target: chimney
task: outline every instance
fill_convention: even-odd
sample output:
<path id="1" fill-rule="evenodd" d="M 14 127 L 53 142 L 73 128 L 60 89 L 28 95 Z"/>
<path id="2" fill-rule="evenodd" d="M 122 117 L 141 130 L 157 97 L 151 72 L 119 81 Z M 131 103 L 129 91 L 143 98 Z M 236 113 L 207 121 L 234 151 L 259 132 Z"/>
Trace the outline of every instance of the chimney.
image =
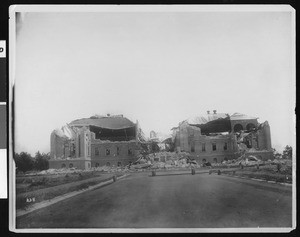
<path id="1" fill-rule="evenodd" d="M 207 114 L 210 114 L 210 111 L 208 109 Z"/>
<path id="2" fill-rule="evenodd" d="M 216 114 L 217 110 L 213 110 L 214 114 Z"/>

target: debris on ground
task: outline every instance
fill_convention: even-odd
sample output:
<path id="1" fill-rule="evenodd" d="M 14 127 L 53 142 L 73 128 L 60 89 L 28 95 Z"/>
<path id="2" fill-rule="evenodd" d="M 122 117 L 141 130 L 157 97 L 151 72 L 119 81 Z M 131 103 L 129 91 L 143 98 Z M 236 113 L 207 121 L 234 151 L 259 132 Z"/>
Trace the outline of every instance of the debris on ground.
<path id="1" fill-rule="evenodd" d="M 292 173 L 292 160 L 284 159 L 278 159 L 263 161 L 259 159 L 254 155 L 247 156 L 244 154 L 239 157 L 235 159 L 225 160 L 219 163 L 213 162 L 205 162 L 198 164 L 196 160 L 191 157 L 190 153 L 184 152 L 157 152 L 152 154 L 142 155 L 138 156 L 137 160 L 125 166 L 106 166 L 93 167 L 89 169 L 85 170 L 78 169 L 75 167 L 71 168 L 51 169 L 40 171 L 36 171 L 26 172 L 24 176 L 47 175 L 55 175 L 78 174 L 82 174 L 97 171 L 109 173 L 121 172 L 123 173 L 130 172 L 145 171 L 153 169 L 169 169 L 192 168 L 198 168 L 203 167 L 212 168 L 217 167 L 222 168 L 245 167 L 260 166 L 264 166 L 266 170 L 283 173 L 290 174 Z"/>

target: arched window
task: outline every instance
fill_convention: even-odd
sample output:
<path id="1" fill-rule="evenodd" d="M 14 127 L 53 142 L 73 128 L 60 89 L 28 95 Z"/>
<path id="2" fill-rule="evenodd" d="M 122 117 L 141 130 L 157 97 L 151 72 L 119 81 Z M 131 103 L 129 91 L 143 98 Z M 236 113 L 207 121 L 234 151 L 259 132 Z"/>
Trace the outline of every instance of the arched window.
<path id="1" fill-rule="evenodd" d="M 69 165 L 69 168 L 72 168 L 73 166 L 73 164 L 71 162 Z"/>
<path id="2" fill-rule="evenodd" d="M 120 162 L 118 162 L 117 165 L 120 166 L 123 164 Z"/>
<path id="3" fill-rule="evenodd" d="M 241 132 L 239 131 L 243 130 L 243 126 L 240 124 L 236 124 L 234 127 L 234 132 Z"/>
<path id="4" fill-rule="evenodd" d="M 61 168 L 65 168 L 66 166 L 67 165 L 63 163 L 61 166 Z"/>
<path id="5" fill-rule="evenodd" d="M 96 162 L 95 167 L 99 167 L 99 163 L 97 163 Z"/>
<path id="6" fill-rule="evenodd" d="M 215 158 L 213 159 L 214 163 L 217 163 L 217 161 L 218 163 L 217 158 Z"/>
<path id="7" fill-rule="evenodd" d="M 206 159 L 202 159 L 202 163 L 206 163 Z"/>

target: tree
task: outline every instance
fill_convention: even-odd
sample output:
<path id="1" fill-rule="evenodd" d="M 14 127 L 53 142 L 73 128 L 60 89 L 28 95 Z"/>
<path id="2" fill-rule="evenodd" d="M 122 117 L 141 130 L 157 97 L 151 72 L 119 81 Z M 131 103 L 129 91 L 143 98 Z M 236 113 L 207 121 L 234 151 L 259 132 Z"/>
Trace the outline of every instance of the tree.
<path id="1" fill-rule="evenodd" d="M 14 156 L 17 169 L 17 171 L 20 171 L 25 172 L 33 169 L 34 161 L 31 155 L 30 154 L 25 152 L 21 152 L 20 154 L 17 153 L 16 152 Z"/>
<path id="2" fill-rule="evenodd" d="M 278 151 L 277 152 L 275 148 L 272 148 L 273 156 L 275 159 L 281 159 L 282 157 L 282 156 Z"/>
<path id="3" fill-rule="evenodd" d="M 282 157 L 282 154 L 278 153 L 280 152 L 275 152 L 274 154 L 274 158 L 279 159 L 283 158 Z"/>
<path id="4" fill-rule="evenodd" d="M 284 148 L 282 158 L 285 159 L 292 159 L 292 147 L 288 145 L 286 145 L 285 150 Z"/>
<path id="5" fill-rule="evenodd" d="M 48 152 L 47 154 L 43 153 L 42 154 L 38 151 L 35 156 L 34 163 L 34 169 L 37 170 L 47 170 L 49 167 L 49 162 L 50 156 Z"/>

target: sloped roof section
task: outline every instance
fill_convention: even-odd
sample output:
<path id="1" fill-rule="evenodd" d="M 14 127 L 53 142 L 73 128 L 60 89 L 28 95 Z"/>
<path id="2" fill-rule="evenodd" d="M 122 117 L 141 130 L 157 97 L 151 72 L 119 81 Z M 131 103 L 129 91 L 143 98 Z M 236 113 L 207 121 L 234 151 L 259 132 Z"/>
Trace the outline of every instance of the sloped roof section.
<path id="1" fill-rule="evenodd" d="M 56 129 L 52 132 L 56 133 L 54 134 L 58 136 L 58 137 L 67 138 L 67 137 L 62 130 L 63 129 Z"/>
<path id="2" fill-rule="evenodd" d="M 193 125 L 198 125 L 205 124 L 212 121 L 222 118 L 224 118 L 228 117 L 228 114 L 224 113 L 212 113 L 214 114 L 209 114 L 197 116 L 191 117 L 186 120 L 187 123 Z"/>
<path id="3" fill-rule="evenodd" d="M 230 116 L 230 120 L 248 120 L 259 119 L 256 117 L 254 117 L 239 113 L 235 113 Z"/>
<path id="4" fill-rule="evenodd" d="M 68 139 L 74 139 L 75 137 L 75 133 L 73 129 L 67 124 L 65 125 L 60 129 L 56 129 L 53 131 L 57 136 Z"/>
<path id="5" fill-rule="evenodd" d="M 65 125 L 60 129 L 63 131 L 64 135 L 70 139 L 74 139 L 76 136 L 74 130 L 67 124 Z"/>
<path id="6" fill-rule="evenodd" d="M 205 124 L 197 125 L 197 126 L 201 128 L 201 133 L 205 134 L 214 133 L 229 132 L 231 129 L 231 124 L 228 116 L 224 118 L 220 118 L 210 121 Z"/>
<path id="7" fill-rule="evenodd" d="M 133 127 L 136 125 L 133 122 L 128 119 L 124 117 L 116 116 L 109 116 L 107 117 L 100 117 L 84 118 L 72 121 L 69 125 L 74 126 L 94 126 L 103 128 L 108 129 L 123 129 Z"/>

